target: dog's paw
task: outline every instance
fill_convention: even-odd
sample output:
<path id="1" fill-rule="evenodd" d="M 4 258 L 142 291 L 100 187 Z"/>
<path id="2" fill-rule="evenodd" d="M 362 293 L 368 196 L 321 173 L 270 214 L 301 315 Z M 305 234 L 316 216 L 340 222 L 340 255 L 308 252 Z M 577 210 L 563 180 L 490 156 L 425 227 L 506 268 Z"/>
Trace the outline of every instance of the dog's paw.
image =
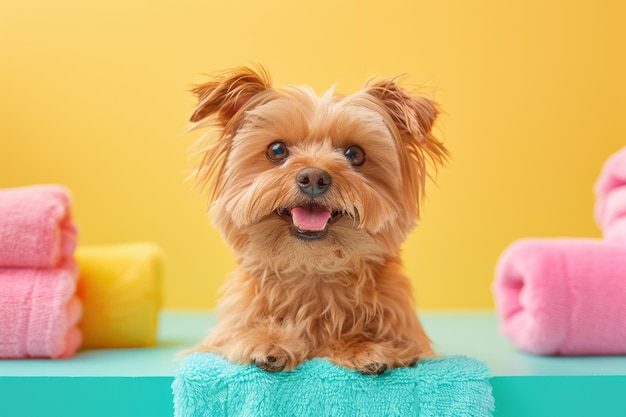
<path id="1" fill-rule="evenodd" d="M 388 365 L 383 363 L 373 362 L 364 365 L 358 366 L 356 370 L 366 375 L 379 375 L 383 373 L 388 369 Z"/>
<path id="2" fill-rule="evenodd" d="M 284 347 L 279 347 L 275 344 L 264 344 L 256 348 L 251 357 L 252 363 L 264 371 L 273 372 L 279 372 L 285 370 L 292 370 L 297 366 L 298 362 L 294 353 L 290 351 L 285 350 Z"/>
<path id="3" fill-rule="evenodd" d="M 285 369 L 286 364 L 287 366 L 287 361 L 286 357 L 284 357 L 273 355 L 269 355 L 262 357 L 254 357 L 253 362 L 256 366 L 265 371 L 272 372 L 279 372 Z"/>
<path id="4" fill-rule="evenodd" d="M 339 354 L 334 350 L 327 358 L 336 365 L 356 371 L 366 375 L 378 375 L 383 374 L 386 370 L 395 368 L 394 364 L 386 362 L 383 358 L 378 355 L 373 355 L 369 349 L 361 350 L 351 355 L 346 355 L 346 351 L 342 350 Z"/>
<path id="5" fill-rule="evenodd" d="M 354 340 L 340 341 L 344 344 L 339 343 L 333 344 L 330 349 L 316 353 L 320 356 L 326 357 L 335 364 L 361 373 L 367 375 L 382 375 L 385 371 L 400 368 L 414 366 L 420 358 L 419 352 L 415 349 L 399 349 L 398 343 L 386 341 L 378 342 L 358 339 Z"/>

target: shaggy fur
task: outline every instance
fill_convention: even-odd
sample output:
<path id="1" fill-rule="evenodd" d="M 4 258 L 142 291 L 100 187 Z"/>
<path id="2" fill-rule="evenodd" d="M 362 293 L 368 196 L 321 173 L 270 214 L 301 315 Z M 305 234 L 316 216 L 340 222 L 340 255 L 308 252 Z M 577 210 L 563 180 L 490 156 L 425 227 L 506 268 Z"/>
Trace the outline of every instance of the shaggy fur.
<path id="1" fill-rule="evenodd" d="M 267 371 L 291 370 L 308 358 L 325 357 L 339 365 L 371 374 L 415 364 L 419 359 L 433 355 L 430 342 L 415 314 L 409 281 L 403 273 L 398 250 L 419 219 L 419 203 L 424 191 L 427 159 L 436 166 L 444 160 L 448 151 L 430 132 L 438 112 L 435 103 L 427 98 L 410 95 L 392 79 L 368 83 L 359 93 L 340 97 L 332 89 L 319 98 L 309 87 L 272 88 L 265 69 L 236 68 L 219 74 L 193 90 L 200 101 L 191 117 L 192 129 L 211 128 L 195 146 L 201 160 L 195 174 L 200 186 L 208 189 L 214 223 L 233 250 L 239 266 L 225 285 L 218 309 L 218 324 L 195 350 L 217 353 L 234 362 L 243 364 L 254 363 Z"/>

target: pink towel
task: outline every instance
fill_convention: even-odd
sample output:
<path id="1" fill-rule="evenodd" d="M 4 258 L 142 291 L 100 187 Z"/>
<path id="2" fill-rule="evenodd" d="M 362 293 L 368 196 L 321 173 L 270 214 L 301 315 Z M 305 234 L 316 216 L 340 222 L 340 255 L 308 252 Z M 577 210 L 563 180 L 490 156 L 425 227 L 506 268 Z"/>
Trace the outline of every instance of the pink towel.
<path id="1" fill-rule="evenodd" d="M 626 146 L 614 154 L 607 160 L 597 181 L 595 187 L 596 200 L 595 213 L 595 217 L 598 224 L 603 231 L 604 238 L 608 240 L 626 242 Z"/>
<path id="2" fill-rule="evenodd" d="M 56 185 L 40 185 L 34 186 L 0 190 L 0 267 L 16 267 L 47 268 L 56 266 L 65 258 L 71 257 L 76 247 L 76 228 L 70 217 L 70 195 L 67 189 Z"/>
<path id="3" fill-rule="evenodd" d="M 495 282 L 493 287 L 502 331 L 519 350 L 542 355 L 595 355 L 626 354 L 626 244 L 590 239 L 557 239 L 529 240 L 514 242 L 502 255 L 497 265 Z"/>
<path id="4" fill-rule="evenodd" d="M 72 260 L 67 260 L 56 269 L 0 268 L 0 358 L 66 358 L 74 354 L 83 339 L 77 325 L 82 313 L 82 302 L 75 296 L 78 273 L 77 264 Z"/>

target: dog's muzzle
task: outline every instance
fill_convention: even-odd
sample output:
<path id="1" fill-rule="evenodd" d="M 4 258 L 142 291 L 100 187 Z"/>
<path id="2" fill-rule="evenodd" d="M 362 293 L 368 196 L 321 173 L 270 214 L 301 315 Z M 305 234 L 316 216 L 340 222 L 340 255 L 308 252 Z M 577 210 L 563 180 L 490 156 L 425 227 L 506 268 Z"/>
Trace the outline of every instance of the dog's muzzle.
<path id="1" fill-rule="evenodd" d="M 318 198 L 328 191 L 332 183 L 332 178 L 328 172 L 320 168 L 305 168 L 296 175 L 296 182 L 301 193 L 305 195 L 310 202 L 292 207 L 282 207 L 276 210 L 276 214 L 289 223 L 294 236 L 301 239 L 308 240 L 319 239 L 325 237 L 328 231 L 328 226 L 344 214 L 344 210 L 337 210 L 318 203 Z"/>

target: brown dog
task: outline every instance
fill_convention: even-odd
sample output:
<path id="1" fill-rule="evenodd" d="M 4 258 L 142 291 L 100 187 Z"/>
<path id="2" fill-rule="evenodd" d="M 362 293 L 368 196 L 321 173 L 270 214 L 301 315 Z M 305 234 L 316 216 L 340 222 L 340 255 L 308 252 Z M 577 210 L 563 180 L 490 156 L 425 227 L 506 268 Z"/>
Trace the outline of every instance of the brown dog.
<path id="1" fill-rule="evenodd" d="M 291 370 L 308 358 L 324 357 L 339 365 L 372 375 L 390 368 L 411 366 L 421 358 L 433 355 L 430 343 L 414 311 L 410 283 L 402 271 L 399 249 L 419 218 L 419 203 L 424 191 L 427 158 L 435 165 L 444 161 L 448 151 L 430 132 L 438 112 L 435 103 L 428 98 L 411 96 L 392 79 L 368 83 L 362 91 L 345 97 L 337 95 L 331 90 L 319 98 L 309 87 L 272 88 L 266 70 L 239 68 L 218 74 L 193 90 L 200 100 L 191 118 L 192 129 L 210 127 L 210 132 L 197 143 L 197 151 L 203 156 L 195 174 L 201 186 L 209 189 L 214 223 L 233 250 L 239 266 L 225 286 L 218 312 L 218 324 L 195 350 L 216 353 L 238 364 L 253 363 L 267 371 Z"/>

